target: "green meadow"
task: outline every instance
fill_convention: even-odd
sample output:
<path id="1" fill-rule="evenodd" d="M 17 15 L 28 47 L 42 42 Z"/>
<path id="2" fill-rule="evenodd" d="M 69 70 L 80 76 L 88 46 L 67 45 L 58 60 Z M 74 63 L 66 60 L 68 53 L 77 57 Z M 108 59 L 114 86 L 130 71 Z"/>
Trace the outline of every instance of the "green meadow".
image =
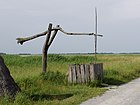
<path id="1" fill-rule="evenodd" d="M 98 54 L 97 57 L 97 63 L 103 63 L 104 67 L 104 78 L 102 83 L 101 84 L 95 83 L 84 85 L 69 84 L 67 81 L 67 77 L 68 67 L 69 64 L 86 64 L 94 62 L 94 56 L 90 55 L 65 55 L 53 54 L 49 54 L 48 61 L 48 69 L 46 74 L 42 74 L 42 59 L 40 55 L 23 56 L 17 55 L 3 55 L 5 62 L 9 69 L 12 76 L 21 89 L 22 91 L 16 95 L 15 100 L 14 102 L 9 102 L 6 98 L 2 99 L 0 99 L 0 104 L 3 105 L 76 105 L 90 98 L 103 94 L 107 89 L 103 87 L 110 85 L 120 85 L 128 82 L 136 78 L 140 77 L 140 55 L 138 54 Z"/>

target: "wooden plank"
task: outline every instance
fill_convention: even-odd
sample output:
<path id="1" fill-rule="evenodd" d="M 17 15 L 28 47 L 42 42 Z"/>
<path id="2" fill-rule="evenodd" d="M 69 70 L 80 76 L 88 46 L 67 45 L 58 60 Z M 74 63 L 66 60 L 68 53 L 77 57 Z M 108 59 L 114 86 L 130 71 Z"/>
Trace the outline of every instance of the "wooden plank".
<path id="1" fill-rule="evenodd" d="M 80 64 L 81 72 L 81 83 L 85 83 L 85 65 L 83 63 L 81 66 Z"/>
<path id="2" fill-rule="evenodd" d="M 94 77 L 95 79 L 94 74 L 94 64 L 90 64 L 90 71 L 89 69 L 90 73 L 90 77 L 89 75 L 90 79 L 91 82 L 94 81 Z"/>
<path id="3" fill-rule="evenodd" d="M 76 83 L 76 69 L 75 65 L 72 65 L 72 69 L 71 67 L 72 71 L 72 75 L 73 73 L 72 78 L 72 82 L 75 83 Z"/>
<path id="4" fill-rule="evenodd" d="M 99 79 L 99 75 L 100 69 L 99 68 L 99 64 L 94 64 L 94 80 L 98 80 Z"/>
<path id="5" fill-rule="evenodd" d="M 68 82 L 71 83 L 72 83 L 72 72 L 71 65 L 69 65 L 68 72 Z"/>
<path id="6" fill-rule="evenodd" d="M 103 78 L 103 64 L 101 63 L 97 63 L 99 64 L 91 64 L 90 68 L 91 74 L 90 72 L 91 76 L 90 74 L 91 77 L 89 78 L 92 78 L 92 81 L 97 80 L 102 80 Z"/>
<path id="7" fill-rule="evenodd" d="M 85 64 L 85 83 L 88 83 L 90 80 L 90 73 L 89 75 L 90 65 L 89 64 Z"/>
<path id="8" fill-rule="evenodd" d="M 77 74 L 76 72 L 77 78 L 77 83 L 81 83 L 82 82 L 81 78 L 81 74 L 80 65 L 76 65 L 76 70 Z"/>
<path id="9" fill-rule="evenodd" d="M 103 74 L 103 63 L 100 63 L 101 75 L 101 81 L 102 81 L 104 77 Z"/>
<path id="10" fill-rule="evenodd" d="M 102 82 L 103 76 L 103 64 L 101 63 L 97 64 L 96 63 L 95 70 L 96 73 L 94 74 L 97 76 L 95 76 L 97 80 L 101 80 Z"/>

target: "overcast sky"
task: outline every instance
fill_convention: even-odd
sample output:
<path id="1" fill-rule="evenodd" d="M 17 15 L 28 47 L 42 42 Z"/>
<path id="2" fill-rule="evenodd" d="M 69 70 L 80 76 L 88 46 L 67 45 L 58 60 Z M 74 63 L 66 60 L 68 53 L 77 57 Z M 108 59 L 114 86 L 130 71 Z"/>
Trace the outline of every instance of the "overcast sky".
<path id="1" fill-rule="evenodd" d="M 48 24 L 51 23 L 55 26 L 59 24 L 63 29 L 69 32 L 95 32 L 95 19 L 94 8 L 97 7 L 98 9 L 98 33 L 105 35 L 103 38 L 98 37 L 98 52 L 140 52 L 140 15 L 139 10 L 140 12 L 140 0 L 0 0 L 0 52 L 11 53 L 41 53 L 42 49 L 45 39 L 45 37 L 38 38 L 34 40 L 24 43 L 22 46 L 16 43 L 16 37 L 25 37 L 33 35 L 44 31 L 48 29 Z M 74 52 L 81 53 L 85 52 L 90 53 L 94 51 L 94 36 L 67 36 L 60 32 L 59 32 L 52 45 L 50 46 L 49 51 L 51 53 L 69 53 Z"/>

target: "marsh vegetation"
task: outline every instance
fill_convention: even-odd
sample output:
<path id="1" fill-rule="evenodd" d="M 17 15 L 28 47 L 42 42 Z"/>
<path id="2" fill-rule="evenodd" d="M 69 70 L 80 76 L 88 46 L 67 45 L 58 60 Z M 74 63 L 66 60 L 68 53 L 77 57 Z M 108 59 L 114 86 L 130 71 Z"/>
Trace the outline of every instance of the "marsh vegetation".
<path id="1" fill-rule="evenodd" d="M 11 73 L 11 74 L 19 86 L 21 88 L 22 92 L 16 95 L 15 100 L 14 102 L 8 102 L 6 98 L 4 99 L 0 99 L 0 104 L 5 105 L 47 105 L 45 104 L 52 105 L 76 105 L 92 97 L 103 94 L 106 90 L 103 86 L 112 85 L 120 85 L 124 83 L 126 83 L 132 80 L 133 79 L 140 77 L 140 55 L 126 54 L 108 54 L 102 55 L 104 54 L 98 54 L 97 57 L 98 57 L 97 62 L 102 62 L 104 65 L 104 76 L 103 83 L 99 85 L 96 85 L 96 83 L 84 85 L 76 85 L 68 84 L 67 79 L 68 64 L 75 64 L 92 63 L 94 59 L 95 58 L 91 55 L 67 55 L 49 54 L 48 61 L 48 70 L 46 74 L 42 74 L 42 71 L 41 56 L 32 55 L 28 56 L 12 55 L 3 55 L 5 62 L 9 69 Z"/>

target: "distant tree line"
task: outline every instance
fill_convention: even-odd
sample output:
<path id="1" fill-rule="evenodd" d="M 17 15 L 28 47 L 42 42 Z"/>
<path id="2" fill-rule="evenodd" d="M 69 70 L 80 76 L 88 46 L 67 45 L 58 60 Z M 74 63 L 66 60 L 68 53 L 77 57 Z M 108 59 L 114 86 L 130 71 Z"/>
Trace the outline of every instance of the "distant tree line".
<path id="1" fill-rule="evenodd" d="M 31 53 L 20 53 L 17 55 L 31 55 Z"/>
<path id="2" fill-rule="evenodd" d="M 6 55 L 6 53 L 4 53 L 0 52 L 0 55 Z"/>

